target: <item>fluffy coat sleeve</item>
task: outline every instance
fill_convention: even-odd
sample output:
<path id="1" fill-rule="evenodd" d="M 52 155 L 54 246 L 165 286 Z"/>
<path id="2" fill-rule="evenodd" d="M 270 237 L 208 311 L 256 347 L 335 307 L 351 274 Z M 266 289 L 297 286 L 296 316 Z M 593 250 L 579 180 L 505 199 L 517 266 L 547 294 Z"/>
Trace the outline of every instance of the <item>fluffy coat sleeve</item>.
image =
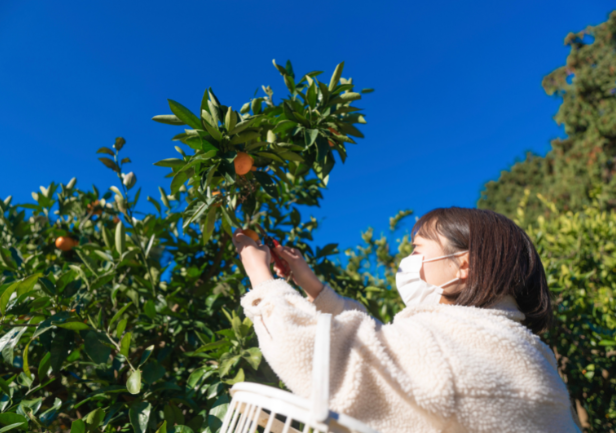
<path id="1" fill-rule="evenodd" d="M 325 284 L 318 296 L 314 299 L 313 303 L 319 312 L 331 314 L 335 316 L 345 311 L 350 311 L 354 310 L 366 313 L 365 307 L 357 301 L 341 296 L 338 294 L 326 284 Z"/>

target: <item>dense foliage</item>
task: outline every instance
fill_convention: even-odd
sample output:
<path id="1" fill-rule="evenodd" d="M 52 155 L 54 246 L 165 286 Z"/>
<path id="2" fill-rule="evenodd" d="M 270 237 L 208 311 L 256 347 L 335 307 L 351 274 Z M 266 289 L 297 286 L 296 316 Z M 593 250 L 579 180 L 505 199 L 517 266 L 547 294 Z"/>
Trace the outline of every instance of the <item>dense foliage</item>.
<path id="1" fill-rule="evenodd" d="M 351 102 L 361 99 L 350 79 L 341 78 L 343 64 L 337 66 L 328 84 L 318 81 L 319 71 L 296 78 L 289 62 L 285 69 L 275 64 L 291 95 L 276 104 L 270 87 L 264 88 L 265 96 L 252 98 L 239 112 L 220 103 L 211 89 L 206 91 L 197 115 L 175 101 L 168 101 L 173 114 L 154 117 L 155 121 L 182 126 L 182 131 L 173 137 L 179 156 L 155 163 L 171 169 L 171 194 L 161 189 L 160 200 L 146 197 L 157 211 L 143 215 L 135 210 L 140 197 L 135 173 L 126 173 L 125 139 L 117 138 L 113 147 L 99 148 L 100 160 L 117 175 L 118 182 L 106 192 L 78 190 L 75 178 L 66 184 L 53 184 L 33 194 L 34 204 L 12 205 L 10 197 L 1 203 L 0 294 L 2 366 L 0 370 L 0 432 L 9 430 L 90 432 L 133 431 L 217 432 L 228 401 L 228 388 L 237 381 L 250 380 L 278 385 L 277 379 L 261 359 L 250 321 L 240 317 L 239 299 L 245 291 L 245 278 L 229 237 L 235 227 L 249 228 L 257 222 L 274 237 L 300 248 L 316 271 L 339 291 L 359 295 L 369 307 L 392 317 L 396 305 L 381 307 L 375 289 L 365 290 L 361 277 L 345 273 L 326 258 L 337 251 L 335 243 L 313 250 L 307 243 L 318 223 L 312 218 L 302 218 L 299 206 L 317 205 L 335 163 L 334 151 L 344 163 L 347 145 L 363 135 L 354 125 L 366 122 Z"/>
<path id="2" fill-rule="evenodd" d="M 502 172 L 500 179 L 487 183 L 478 204 L 479 208 L 488 208 L 507 215 L 515 215 L 517 205 L 524 196 L 525 189 L 532 191 L 528 202 L 525 222 L 532 221 L 543 212 L 543 207 L 535 194 L 539 192 L 565 210 L 580 210 L 591 203 L 594 185 L 601 184 L 605 199 L 601 203 L 609 209 L 616 207 L 616 177 L 616 77 L 616 11 L 610 14 L 606 22 L 566 36 L 565 42 L 571 49 L 565 65 L 555 70 L 544 78 L 543 86 L 547 94 L 562 98 L 562 103 L 555 119 L 558 124 L 564 126 L 566 138 L 552 140 L 552 149 L 545 158 L 529 154 L 525 160 L 514 165 L 511 170 Z"/>
<path id="3" fill-rule="evenodd" d="M 539 194 L 537 198 L 543 205 L 546 216 L 539 216 L 536 222 L 525 227 L 541 255 L 553 297 L 555 323 L 551 330 L 542 337 L 554 349 L 559 367 L 559 372 L 567 384 L 582 425 L 592 432 L 612 432 L 616 424 L 616 244 L 616 212 L 604 210 L 605 204 L 600 201 L 598 193 L 591 204 L 576 212 L 562 210 Z M 531 197 L 528 189 L 518 209 L 518 222 L 524 219 L 527 199 Z"/>

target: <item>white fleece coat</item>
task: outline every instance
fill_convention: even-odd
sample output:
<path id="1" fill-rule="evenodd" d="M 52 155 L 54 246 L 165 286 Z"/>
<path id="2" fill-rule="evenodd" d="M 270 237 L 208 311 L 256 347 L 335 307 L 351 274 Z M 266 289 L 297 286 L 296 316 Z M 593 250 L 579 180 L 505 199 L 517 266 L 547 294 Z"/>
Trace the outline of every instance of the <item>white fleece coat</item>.
<path id="1" fill-rule="evenodd" d="M 247 316 L 253 321 L 263 355 L 280 378 L 295 394 L 310 398 L 312 362 L 318 312 L 332 314 L 330 389 L 330 408 L 361 420 L 383 433 L 534 432 L 579 432 L 571 416 L 568 390 L 559 376 L 553 352 L 521 323 L 524 317 L 511 298 L 491 309 L 445 305 L 409 307 L 397 314 L 392 323 L 385 325 L 368 315 L 361 304 L 340 296 L 326 286 L 312 304 L 283 280 L 272 280 L 258 286 L 243 297 L 242 305 Z"/>

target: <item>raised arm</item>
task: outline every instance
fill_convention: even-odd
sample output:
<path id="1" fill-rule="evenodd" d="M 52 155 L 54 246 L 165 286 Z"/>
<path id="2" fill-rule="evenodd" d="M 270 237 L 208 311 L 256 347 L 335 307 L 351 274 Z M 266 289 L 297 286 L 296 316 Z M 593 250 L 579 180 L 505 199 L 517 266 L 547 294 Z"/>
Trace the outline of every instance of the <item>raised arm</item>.
<path id="1" fill-rule="evenodd" d="M 278 246 L 275 251 L 278 255 L 288 263 L 293 275 L 294 282 L 303 289 L 307 296 L 308 300 L 312 302 L 319 311 L 335 315 L 339 314 L 344 311 L 356 310 L 366 312 L 365 307 L 357 301 L 340 296 L 330 287 L 318 279 L 303 257 L 300 251 L 294 248 L 283 246 Z M 281 270 L 274 266 L 274 269 L 279 276 L 283 276 Z"/>

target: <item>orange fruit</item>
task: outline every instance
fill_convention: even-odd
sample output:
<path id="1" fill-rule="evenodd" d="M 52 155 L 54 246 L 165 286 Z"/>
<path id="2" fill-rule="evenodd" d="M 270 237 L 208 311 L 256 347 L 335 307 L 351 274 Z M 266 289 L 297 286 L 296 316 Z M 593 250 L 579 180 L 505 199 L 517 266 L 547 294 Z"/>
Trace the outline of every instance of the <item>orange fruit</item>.
<path id="1" fill-rule="evenodd" d="M 99 215 L 99 217 L 102 213 L 102 209 L 100 205 L 100 201 L 99 200 L 95 200 L 95 201 L 87 205 L 87 211 L 95 215 Z"/>
<path id="2" fill-rule="evenodd" d="M 73 249 L 78 243 L 77 241 L 67 236 L 61 236 L 56 239 L 55 244 L 57 248 L 63 251 L 69 251 Z"/>
<path id="3" fill-rule="evenodd" d="M 257 172 L 257 168 L 254 166 L 252 166 L 251 169 L 251 171 L 255 172 L 256 170 Z"/>
<path id="4" fill-rule="evenodd" d="M 234 164 L 235 170 L 238 175 L 244 175 L 248 173 L 252 168 L 254 163 L 254 159 L 248 154 L 244 152 L 239 152 L 234 160 Z"/>
<path id="5" fill-rule="evenodd" d="M 332 141 L 328 139 L 328 143 L 330 147 L 335 147 L 335 145 Z"/>
<path id="6" fill-rule="evenodd" d="M 215 196 L 220 194 L 220 191 L 213 191 L 212 194 L 212 196 Z"/>
<path id="7" fill-rule="evenodd" d="M 116 216 L 114 216 L 112 222 L 114 223 L 112 224 L 116 224 L 121 221 L 120 220 L 117 216 Z"/>
<path id="8" fill-rule="evenodd" d="M 340 135 L 340 133 L 338 131 L 331 127 L 329 127 L 328 130 L 332 133 L 336 135 Z"/>
<path id="9" fill-rule="evenodd" d="M 249 229 L 245 229 L 241 232 L 245 235 L 249 237 L 256 242 L 260 242 L 260 240 L 258 234 L 253 230 Z"/>

